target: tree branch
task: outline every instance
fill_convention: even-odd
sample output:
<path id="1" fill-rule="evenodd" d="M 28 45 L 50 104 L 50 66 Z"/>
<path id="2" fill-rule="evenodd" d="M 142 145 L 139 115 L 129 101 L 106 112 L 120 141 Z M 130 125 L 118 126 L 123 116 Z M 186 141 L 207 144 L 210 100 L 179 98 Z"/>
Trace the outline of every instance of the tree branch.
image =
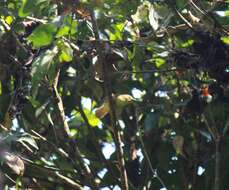
<path id="1" fill-rule="evenodd" d="M 93 174 L 91 173 L 91 169 L 85 164 L 80 152 L 76 144 L 71 138 L 71 136 L 69 126 L 65 115 L 63 102 L 61 96 L 59 95 L 58 88 L 58 84 L 60 72 L 60 69 L 58 69 L 53 85 L 53 89 L 55 97 L 57 100 L 58 113 L 62 123 L 64 127 L 64 139 L 61 140 L 63 140 L 68 139 L 70 144 L 69 145 L 70 147 L 74 149 L 73 152 L 73 153 L 76 157 L 80 163 L 85 173 L 88 178 L 91 185 L 95 190 L 97 189 L 97 184 L 95 183 Z"/>
<path id="2" fill-rule="evenodd" d="M 57 100 L 57 106 L 59 115 L 61 120 L 64 127 L 64 130 L 66 137 L 70 137 L 71 136 L 69 127 L 65 117 L 64 107 L 60 94 L 59 96 L 58 88 L 58 84 L 60 72 L 60 69 L 58 69 L 56 76 L 54 80 L 53 86 L 54 96 Z"/>
<path id="3" fill-rule="evenodd" d="M 119 131 L 118 127 L 116 123 L 116 114 L 114 104 L 115 106 L 114 101 L 112 96 L 112 92 L 111 88 L 110 79 L 108 75 L 108 70 L 107 65 L 104 60 L 105 58 L 105 56 L 103 52 L 102 51 L 102 47 L 100 43 L 97 43 L 97 49 L 99 57 L 98 58 L 101 65 L 102 63 L 103 68 L 104 84 L 104 89 L 105 93 L 108 98 L 109 102 L 110 110 L 111 123 L 114 134 L 114 141 L 116 146 L 117 152 L 118 161 L 120 169 L 121 177 L 121 189 L 123 190 L 127 190 L 129 189 L 128 185 L 128 181 L 127 174 L 125 166 L 124 153 L 122 147 L 121 135 Z M 98 27 L 97 24 L 95 16 L 93 10 L 91 10 L 91 18 L 93 31 L 95 36 L 96 40 L 100 40 Z"/>

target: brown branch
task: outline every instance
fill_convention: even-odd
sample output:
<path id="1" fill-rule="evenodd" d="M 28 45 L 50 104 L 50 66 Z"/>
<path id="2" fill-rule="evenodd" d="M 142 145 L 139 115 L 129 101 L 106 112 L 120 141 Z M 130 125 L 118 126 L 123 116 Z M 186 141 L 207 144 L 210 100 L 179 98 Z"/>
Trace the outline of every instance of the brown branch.
<path id="1" fill-rule="evenodd" d="M 58 84 L 60 72 L 60 69 L 58 69 L 56 76 L 53 83 L 53 88 L 54 96 L 57 100 L 57 105 L 59 117 L 64 127 L 63 133 L 64 131 L 64 139 L 61 140 L 66 140 L 66 138 L 69 142 L 69 146 L 73 149 L 72 152 L 76 158 L 80 163 L 80 164 L 84 171 L 89 181 L 91 186 L 96 190 L 97 189 L 97 185 L 94 180 L 94 177 L 89 166 L 85 164 L 79 149 L 78 148 L 76 144 L 71 138 L 71 136 L 69 126 L 65 115 L 63 102 L 61 97 L 58 91 Z"/>
<path id="2" fill-rule="evenodd" d="M 58 69 L 56 76 L 54 80 L 53 85 L 54 97 L 55 97 L 57 101 L 57 105 L 59 116 L 61 120 L 64 127 L 64 130 L 66 137 L 71 137 L 70 130 L 67 122 L 65 116 L 64 107 L 60 94 L 59 96 L 58 88 L 58 84 L 60 72 L 60 69 Z"/>
<path id="3" fill-rule="evenodd" d="M 25 160 L 24 160 L 28 168 L 33 169 L 38 172 L 41 176 L 44 171 L 44 175 L 45 177 L 48 173 L 48 176 L 57 178 L 56 180 L 60 181 L 65 184 L 69 186 L 74 189 L 78 190 L 82 190 L 84 189 L 82 185 L 79 184 L 79 183 L 72 179 L 64 175 L 63 175 L 56 171 L 54 171 L 49 168 L 45 168 L 44 166 L 40 166 L 36 164 L 30 162 L 29 163 L 27 159 Z M 28 177 L 32 178 L 31 173 L 30 171 L 30 176 Z M 36 176 L 33 177 L 36 178 Z"/>
<path id="4" fill-rule="evenodd" d="M 105 57 L 104 52 L 103 54 L 102 49 L 103 49 L 100 43 L 97 43 L 97 47 L 99 63 L 102 64 L 103 68 L 104 82 L 104 89 L 105 93 L 108 98 L 109 102 L 110 110 L 111 123 L 114 134 L 114 140 L 116 147 L 117 151 L 117 155 L 118 163 L 120 168 L 121 178 L 121 189 L 123 190 L 127 190 L 129 189 L 128 185 L 128 181 L 127 174 L 125 166 L 124 154 L 122 146 L 121 135 L 119 131 L 118 127 L 116 124 L 116 114 L 114 104 L 115 106 L 114 101 L 112 95 L 110 80 L 110 79 L 108 75 L 108 70 L 106 62 L 104 61 Z M 93 31 L 96 39 L 99 40 L 100 40 L 98 27 L 97 24 L 93 9 L 92 11 L 91 9 L 91 18 Z"/>
<path id="5" fill-rule="evenodd" d="M 152 34 L 146 37 L 140 37 L 135 40 L 114 40 L 94 39 L 87 40 L 79 39 L 76 40 L 83 42 L 86 47 L 88 46 L 89 47 L 95 46 L 99 43 L 105 45 L 103 44 L 108 44 L 112 47 L 118 48 L 123 47 L 129 46 L 134 44 L 139 45 L 144 45 L 160 38 L 164 38 L 167 35 L 171 36 L 172 35 L 177 33 L 183 31 L 190 29 L 190 25 L 189 27 L 185 22 L 185 24 L 181 24 L 173 26 L 169 26 L 165 28 L 163 28 L 155 33 Z M 200 23 L 192 23 L 192 29 L 194 30 L 200 28 L 204 28 L 204 24 Z M 79 51 L 79 47 L 78 47 L 74 44 L 71 41 L 71 44 L 72 48 L 76 50 L 77 53 Z M 229 30 L 229 25 L 222 25 L 223 28 L 225 28 L 225 30 Z M 223 34 L 228 34 L 228 32 L 226 33 L 224 32 Z"/>
<path id="6" fill-rule="evenodd" d="M 116 71 L 113 73 L 111 74 L 137 74 L 152 73 L 166 73 L 170 72 L 181 71 L 181 69 L 173 68 L 169 69 L 153 69 L 141 71 Z"/>

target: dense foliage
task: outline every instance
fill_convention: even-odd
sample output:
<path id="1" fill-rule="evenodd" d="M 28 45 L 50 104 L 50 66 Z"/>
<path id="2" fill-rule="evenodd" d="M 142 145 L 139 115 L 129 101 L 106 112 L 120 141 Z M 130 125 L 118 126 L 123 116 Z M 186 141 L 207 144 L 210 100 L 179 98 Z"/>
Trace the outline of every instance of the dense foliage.
<path id="1" fill-rule="evenodd" d="M 229 189 L 228 179 L 229 175 L 229 152 L 228 148 L 229 138 L 229 24 L 229 0 L 204 0 L 200 1 L 184 0 L 11 0 L 0 0 L 0 118 L 1 128 L 0 157 L 1 161 L 0 180 L 1 189 L 41 189 L 45 190 L 82 189 L 116 189 L 129 190 L 166 189 L 170 190 Z"/>

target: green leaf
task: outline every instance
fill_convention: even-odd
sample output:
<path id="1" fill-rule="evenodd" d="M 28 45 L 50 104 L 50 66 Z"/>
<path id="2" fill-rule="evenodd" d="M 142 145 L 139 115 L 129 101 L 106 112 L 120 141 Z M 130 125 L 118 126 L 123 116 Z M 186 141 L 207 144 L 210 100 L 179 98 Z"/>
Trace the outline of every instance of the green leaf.
<path id="1" fill-rule="evenodd" d="M 56 44 L 58 44 L 59 52 L 60 52 L 59 55 L 59 61 L 62 62 L 68 62 L 72 61 L 73 57 L 73 51 L 70 45 L 69 44 L 69 43 L 61 41 L 60 41 Z"/>
<path id="2" fill-rule="evenodd" d="M 110 40 L 114 41 L 117 40 L 122 40 L 122 31 L 125 25 L 123 24 L 125 23 L 117 23 L 119 24 L 112 25 L 112 30 L 109 35 Z"/>
<path id="3" fill-rule="evenodd" d="M 57 33 L 56 36 L 58 38 L 69 34 L 70 28 L 69 26 L 64 26 L 60 28 Z"/>
<path id="4" fill-rule="evenodd" d="M 54 38 L 55 33 L 57 30 L 57 28 L 55 24 L 46 24 L 38 26 L 28 38 L 28 40 L 32 43 L 34 48 L 39 48 L 43 46 L 47 46 L 47 45 L 51 44 Z"/>
<path id="5" fill-rule="evenodd" d="M 229 36 L 223 36 L 225 37 L 221 37 L 221 41 L 226 44 L 229 44 Z"/>
<path id="6" fill-rule="evenodd" d="M 179 10 L 182 10 L 185 6 L 187 2 L 186 0 L 176 0 L 176 4 Z"/>
<path id="7" fill-rule="evenodd" d="M 46 74 L 48 74 L 49 70 L 50 67 L 53 62 L 54 57 L 56 56 L 58 52 L 58 48 L 56 46 L 49 50 L 48 50 L 44 52 L 39 56 L 36 58 L 32 65 L 32 69 L 31 73 L 32 77 L 32 89 L 33 95 L 35 95 L 39 86 L 38 86 L 41 80 L 43 79 Z"/>
<path id="8" fill-rule="evenodd" d="M 181 46 L 182 48 L 186 48 L 192 46 L 194 42 L 194 40 L 190 39 L 185 42 L 181 44 Z"/>
<path id="9" fill-rule="evenodd" d="M 18 11 L 19 18 L 20 17 L 24 18 L 24 17 L 28 16 L 41 8 L 40 6 L 42 3 L 46 3 L 48 2 L 49 4 L 49 0 L 22 0 L 22 2 L 21 6 Z"/>
<path id="10" fill-rule="evenodd" d="M 157 68 L 158 68 L 165 64 L 165 60 L 161 58 L 155 58 L 155 63 Z"/>
<path id="11" fill-rule="evenodd" d="M 99 118 L 95 116 L 95 114 L 89 110 L 88 109 L 84 109 L 84 111 L 88 119 L 90 125 L 94 127 L 95 126 L 97 126 L 100 122 Z"/>
<path id="12" fill-rule="evenodd" d="M 36 1 L 32 0 L 22 0 L 22 5 L 19 10 L 18 13 L 19 17 L 25 17 L 29 15 L 33 12 L 33 10 L 36 5 Z"/>

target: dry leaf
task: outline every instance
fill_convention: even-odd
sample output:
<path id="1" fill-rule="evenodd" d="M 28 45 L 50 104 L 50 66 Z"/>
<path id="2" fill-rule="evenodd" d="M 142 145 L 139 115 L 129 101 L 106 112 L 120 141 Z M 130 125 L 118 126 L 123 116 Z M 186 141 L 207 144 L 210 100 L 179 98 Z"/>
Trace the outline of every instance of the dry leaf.
<path id="1" fill-rule="evenodd" d="M 4 120 L 2 124 L 4 127 L 5 128 L 8 130 L 11 129 L 12 124 L 12 120 L 8 111 L 7 111 L 5 115 Z"/>
<path id="2" fill-rule="evenodd" d="M 24 163 L 20 157 L 16 155 L 6 152 L 5 152 L 4 156 L 4 160 L 5 162 L 13 171 L 15 173 L 18 175 L 23 175 L 25 168 Z"/>
<path id="3" fill-rule="evenodd" d="M 174 137 L 172 144 L 173 142 L 173 146 L 177 153 L 178 154 L 180 154 L 184 156 L 183 149 L 184 141 L 184 137 L 183 136 L 177 135 L 176 137 L 175 135 L 175 139 Z"/>
<path id="4" fill-rule="evenodd" d="M 111 110 L 110 109 L 109 103 L 107 97 L 104 102 L 100 107 L 96 109 L 95 114 L 98 118 L 102 119 L 106 114 L 109 114 L 107 113 Z"/>

